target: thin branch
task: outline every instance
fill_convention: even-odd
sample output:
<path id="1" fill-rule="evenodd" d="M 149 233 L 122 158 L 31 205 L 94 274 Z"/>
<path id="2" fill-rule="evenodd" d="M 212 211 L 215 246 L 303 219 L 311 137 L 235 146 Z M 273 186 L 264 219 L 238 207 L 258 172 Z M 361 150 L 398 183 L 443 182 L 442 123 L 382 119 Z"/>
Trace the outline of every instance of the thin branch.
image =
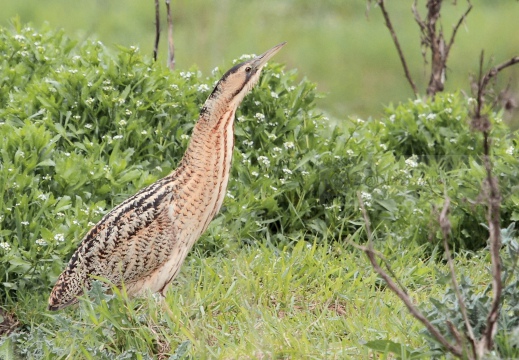
<path id="1" fill-rule="evenodd" d="M 453 29 L 453 32 L 450 39 L 449 43 L 446 48 L 446 52 L 445 54 L 447 59 L 451 48 L 454 43 L 454 40 L 458 30 L 463 23 L 473 7 L 470 1 L 471 0 L 467 0 L 467 1 L 469 5 L 467 9 L 463 14 L 458 21 L 458 22 Z"/>
<path id="2" fill-rule="evenodd" d="M 484 96 L 486 87 L 491 79 L 495 77 L 498 73 L 506 68 L 515 64 L 519 62 L 519 56 L 517 56 L 512 58 L 507 61 L 500 64 L 496 66 L 489 71 L 481 78 L 481 69 L 480 72 L 480 78 L 478 86 L 477 100 L 476 117 L 481 117 L 481 112 L 484 101 Z M 483 60 L 483 52 L 481 57 L 481 63 Z M 480 63 L 480 70 L 482 66 Z"/>
<path id="3" fill-rule="evenodd" d="M 405 75 L 412 89 L 415 96 L 418 96 L 418 91 L 409 71 L 405 57 L 402 50 L 398 39 L 388 13 L 385 7 L 385 0 L 377 0 L 378 5 L 379 5 L 385 20 L 385 23 L 390 32 L 404 70 Z"/>
<path id="4" fill-rule="evenodd" d="M 155 62 L 157 60 L 158 52 L 158 48 L 160 36 L 160 13 L 159 0 L 155 0 L 155 40 L 153 54 L 153 58 Z"/>
<path id="5" fill-rule="evenodd" d="M 445 252 L 445 256 L 447 260 L 450 272 L 453 288 L 455 292 L 462 315 L 465 325 L 466 330 L 468 334 L 468 338 L 470 342 L 474 357 L 476 357 L 476 339 L 474 335 L 473 329 L 470 323 L 466 308 L 466 305 L 460 291 L 460 288 L 457 281 L 455 269 L 448 243 L 451 228 L 451 224 L 448 218 L 448 215 L 450 203 L 449 197 L 445 196 L 444 205 L 439 217 L 439 221 L 443 236 L 443 243 Z M 457 340 L 459 336 L 459 332 L 455 329 L 453 324 L 450 324 L 451 331 L 455 336 Z"/>
<path id="6" fill-rule="evenodd" d="M 168 65 L 171 70 L 174 70 L 175 66 L 175 55 L 174 51 L 173 32 L 173 23 L 171 14 L 170 1 L 171 0 L 166 0 L 167 15 L 168 29 Z"/>
<path id="7" fill-rule="evenodd" d="M 363 250 L 367 256 L 376 272 L 381 276 L 388 286 L 405 304 L 412 316 L 421 322 L 438 341 L 440 343 L 451 353 L 456 356 L 461 357 L 463 353 L 462 348 L 458 345 L 451 344 L 441 333 L 420 311 L 413 303 L 408 294 L 405 293 L 381 267 L 377 261 L 375 252 L 373 248 L 370 226 L 369 225 L 369 218 L 359 192 L 358 195 L 359 202 L 363 215 L 366 226 L 366 230 L 368 234 L 368 247 L 363 247 Z"/>
<path id="8" fill-rule="evenodd" d="M 492 303 L 486 321 L 486 327 L 482 339 L 478 344 L 477 353 L 482 356 L 493 347 L 493 341 L 497 331 L 497 322 L 501 303 L 502 289 L 502 267 L 499 253 L 501 247 L 500 214 L 501 198 L 497 180 L 492 173 L 492 166 L 490 158 L 490 142 L 489 137 L 490 123 L 487 117 L 482 114 L 484 99 L 486 88 L 492 78 L 496 77 L 502 70 L 519 62 L 519 56 L 514 57 L 492 68 L 483 76 L 484 53 L 482 52 L 480 59 L 480 68 L 477 89 L 476 109 L 472 120 L 478 129 L 483 132 L 484 161 L 486 173 L 485 192 L 488 201 L 487 218 L 489 229 L 489 245 L 491 261 L 492 277 Z"/>

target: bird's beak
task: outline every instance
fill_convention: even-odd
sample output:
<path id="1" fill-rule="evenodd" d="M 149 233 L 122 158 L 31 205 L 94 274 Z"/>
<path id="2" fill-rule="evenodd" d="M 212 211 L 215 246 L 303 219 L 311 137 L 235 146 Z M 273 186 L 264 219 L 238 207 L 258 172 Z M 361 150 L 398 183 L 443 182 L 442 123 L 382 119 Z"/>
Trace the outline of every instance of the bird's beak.
<path id="1" fill-rule="evenodd" d="M 282 43 L 277 45 L 257 57 L 251 61 L 251 65 L 256 69 L 258 70 L 262 68 L 267 62 L 270 59 L 287 43 L 285 42 Z"/>

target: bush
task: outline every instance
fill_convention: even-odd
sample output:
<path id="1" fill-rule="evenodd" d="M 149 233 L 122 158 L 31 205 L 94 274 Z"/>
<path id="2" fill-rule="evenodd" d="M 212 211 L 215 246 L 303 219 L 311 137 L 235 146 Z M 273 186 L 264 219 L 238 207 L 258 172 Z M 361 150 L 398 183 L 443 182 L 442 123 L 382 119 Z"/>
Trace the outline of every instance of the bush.
<path id="1" fill-rule="evenodd" d="M 137 48 L 121 48 L 113 55 L 99 42 L 90 40 L 78 46 L 59 32 L 46 30 L 40 33 L 28 27 L 15 26 L 15 30 L 0 29 L 0 51 L 2 90 L 0 97 L 0 148 L 2 159 L 0 174 L 3 200 L 0 204 L 0 259 L 9 266 L 0 269 L 0 277 L 5 286 L 3 296 L 19 289 L 46 290 L 54 282 L 85 232 L 107 211 L 138 190 L 170 172 L 179 161 L 188 143 L 190 132 L 197 118 L 200 107 L 223 72 L 215 69 L 212 76 L 205 78 L 194 68 L 186 72 L 171 72 L 142 57 Z M 246 98 L 237 115 L 235 156 L 227 200 L 219 218 L 214 221 L 209 232 L 199 243 L 203 251 L 221 248 L 225 245 L 267 236 L 282 241 L 285 233 L 293 233 L 306 228 L 305 218 L 323 216 L 322 206 L 309 195 L 318 182 L 318 174 L 311 170 L 317 155 L 334 145 L 325 141 L 328 125 L 322 115 L 314 114 L 315 86 L 305 80 L 296 85 L 296 71 L 285 72 L 281 65 L 270 64 L 253 94 Z"/>
<path id="2" fill-rule="evenodd" d="M 85 233 L 104 213 L 140 189 L 170 172 L 181 158 L 202 104 L 223 72 L 215 68 L 212 75 L 204 78 L 197 70 L 171 72 L 142 57 L 137 47 L 120 48 L 113 55 L 100 42 L 90 41 L 77 45 L 59 32 L 45 30 L 41 32 L 15 24 L 15 30 L 0 29 L 0 137 L 1 141 L 0 188 L 4 197 L 0 207 L 0 261 L 9 265 L 0 269 L 0 278 L 4 285 L 2 296 L 11 295 L 19 289 L 48 290 Z M 453 239 L 458 246 L 473 249 L 484 247 L 487 235 L 484 210 L 477 206 L 484 172 L 480 157 L 479 135 L 471 133 L 467 124 L 469 102 L 457 94 L 438 95 L 433 102 L 414 101 L 387 110 L 387 116 L 381 120 L 352 120 L 338 127 L 315 109 L 315 86 L 306 80 L 296 83 L 297 73 L 271 63 L 264 73 L 260 83 L 244 101 L 237 113 L 236 147 L 227 198 L 221 211 L 199 243 L 199 251 L 215 251 L 235 244 L 266 241 L 282 248 L 302 233 L 311 241 L 343 238 L 364 226 L 356 195 L 360 192 L 378 232 L 388 239 L 421 243 L 438 241 L 433 206 L 441 206 L 445 192 L 452 198 Z M 497 114 L 493 114 L 494 170 L 499 177 L 503 200 L 502 219 L 505 224 L 519 218 L 517 137 L 507 133 Z"/>

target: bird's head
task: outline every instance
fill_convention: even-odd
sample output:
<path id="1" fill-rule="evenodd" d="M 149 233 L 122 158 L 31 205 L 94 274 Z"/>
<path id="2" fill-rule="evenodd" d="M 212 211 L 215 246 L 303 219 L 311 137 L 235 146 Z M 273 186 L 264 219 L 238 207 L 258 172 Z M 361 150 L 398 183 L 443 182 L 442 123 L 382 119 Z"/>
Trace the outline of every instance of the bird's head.
<path id="1" fill-rule="evenodd" d="M 208 100 L 219 98 L 226 98 L 230 107 L 235 108 L 240 104 L 244 97 L 253 87 L 259 80 L 261 71 L 269 59 L 271 59 L 287 42 L 283 42 L 260 55 L 255 57 L 248 61 L 236 65 L 226 72 L 221 79 L 220 79 Z"/>

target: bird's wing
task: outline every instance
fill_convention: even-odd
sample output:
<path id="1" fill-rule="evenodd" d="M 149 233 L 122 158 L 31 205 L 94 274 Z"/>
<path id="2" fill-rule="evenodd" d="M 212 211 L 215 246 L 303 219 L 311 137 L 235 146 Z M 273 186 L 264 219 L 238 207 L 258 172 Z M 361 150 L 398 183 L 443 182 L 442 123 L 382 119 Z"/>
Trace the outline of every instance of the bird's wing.
<path id="1" fill-rule="evenodd" d="M 174 231 L 168 213 L 168 206 L 172 201 L 175 188 L 174 182 L 166 177 L 143 189 L 116 207 L 103 217 L 86 235 L 68 263 L 67 267 L 59 277 L 51 293 L 49 300 L 49 309 L 56 310 L 76 302 L 78 296 L 82 294 L 84 289 L 88 289 L 92 280 L 92 275 L 104 278 L 117 286 L 137 280 L 151 273 L 167 260 L 172 250 L 173 244 L 177 242 L 177 235 Z"/>

